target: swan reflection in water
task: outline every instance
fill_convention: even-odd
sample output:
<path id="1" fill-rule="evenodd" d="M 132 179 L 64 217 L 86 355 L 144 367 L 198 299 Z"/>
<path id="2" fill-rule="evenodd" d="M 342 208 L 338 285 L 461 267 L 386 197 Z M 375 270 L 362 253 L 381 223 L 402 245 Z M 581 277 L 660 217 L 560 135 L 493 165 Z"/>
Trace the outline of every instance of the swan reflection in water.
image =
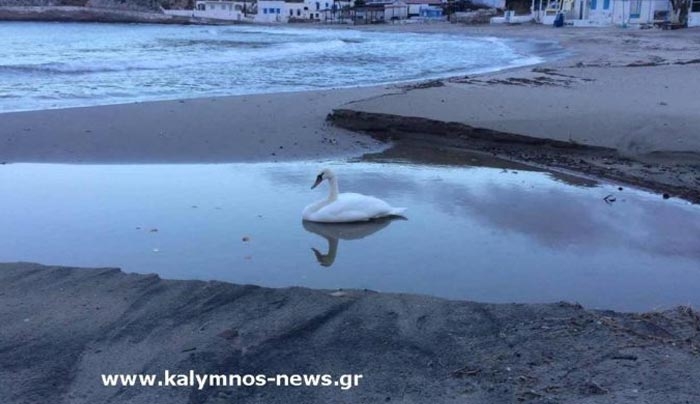
<path id="1" fill-rule="evenodd" d="M 328 244 L 328 250 L 326 254 L 321 253 L 317 248 L 311 248 L 320 266 L 329 267 L 334 263 L 337 253 L 339 240 L 358 240 L 369 236 L 387 227 L 392 221 L 399 220 L 407 220 L 406 218 L 398 216 L 380 218 L 364 222 L 342 223 L 325 223 L 306 221 L 302 221 L 302 225 L 306 231 L 319 235 L 326 239 Z"/>

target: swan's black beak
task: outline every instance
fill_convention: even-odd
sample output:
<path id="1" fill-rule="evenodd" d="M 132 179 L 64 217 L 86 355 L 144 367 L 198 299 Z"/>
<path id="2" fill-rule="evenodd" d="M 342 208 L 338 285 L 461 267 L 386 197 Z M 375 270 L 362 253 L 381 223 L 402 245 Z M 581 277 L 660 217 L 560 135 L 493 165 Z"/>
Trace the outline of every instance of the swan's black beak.
<path id="1" fill-rule="evenodd" d="M 313 189 L 319 185 L 323 180 L 323 179 L 322 175 L 318 175 L 316 178 L 315 182 L 311 187 L 311 189 Z"/>

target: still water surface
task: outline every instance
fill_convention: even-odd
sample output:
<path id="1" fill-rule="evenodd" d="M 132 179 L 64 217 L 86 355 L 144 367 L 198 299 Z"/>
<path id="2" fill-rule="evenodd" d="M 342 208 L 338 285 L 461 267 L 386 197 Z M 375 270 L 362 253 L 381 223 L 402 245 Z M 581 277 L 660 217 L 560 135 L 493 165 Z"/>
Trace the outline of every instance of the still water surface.
<path id="1" fill-rule="evenodd" d="M 529 302 L 576 301 L 589 307 L 623 310 L 646 310 L 680 304 L 700 305 L 700 209 L 683 201 L 665 200 L 654 194 L 607 185 L 582 187 L 564 183 L 545 173 L 477 167 L 445 167 L 368 163 L 333 163 L 342 190 L 368 193 L 408 209 L 406 219 L 349 226 L 302 223 L 300 213 L 306 204 L 326 196 L 326 185 L 309 189 L 323 163 L 291 163 L 206 165 L 82 165 L 16 164 L 0 166 L 0 260 L 81 266 L 117 266 L 128 272 L 156 273 L 165 278 L 215 280 L 279 287 L 298 285 L 319 288 L 365 288 L 381 291 L 418 293 L 486 302 Z M 609 206 L 603 196 L 613 193 L 618 200 Z"/>

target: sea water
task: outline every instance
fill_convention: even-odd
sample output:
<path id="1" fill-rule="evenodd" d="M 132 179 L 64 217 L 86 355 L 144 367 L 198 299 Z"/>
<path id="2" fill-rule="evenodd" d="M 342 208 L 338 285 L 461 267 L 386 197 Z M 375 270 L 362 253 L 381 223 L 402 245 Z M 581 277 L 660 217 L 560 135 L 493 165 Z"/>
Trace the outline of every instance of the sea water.
<path id="1" fill-rule="evenodd" d="M 1 22 L 0 38 L 4 39 L 0 56 L 0 112 L 109 104 L 139 101 L 319 89 L 408 81 L 482 72 L 536 63 L 542 60 L 521 47 L 502 39 L 449 34 L 363 31 L 344 29 L 244 26 L 188 26 L 128 24 Z"/>

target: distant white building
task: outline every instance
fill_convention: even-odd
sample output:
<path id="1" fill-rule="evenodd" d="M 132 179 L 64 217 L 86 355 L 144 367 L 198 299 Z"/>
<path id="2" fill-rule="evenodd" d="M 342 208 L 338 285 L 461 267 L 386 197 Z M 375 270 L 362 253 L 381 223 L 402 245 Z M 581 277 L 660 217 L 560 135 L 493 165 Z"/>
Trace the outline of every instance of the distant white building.
<path id="1" fill-rule="evenodd" d="M 264 23 L 287 22 L 288 18 L 287 11 L 286 2 L 282 0 L 259 0 L 257 3 L 257 14 L 255 14 L 254 21 Z"/>
<path id="2" fill-rule="evenodd" d="M 621 26 L 659 24 L 670 20 L 672 10 L 669 0 L 532 0 L 533 18 L 544 24 L 553 24 L 557 14 L 562 12 L 566 23 L 570 23 L 576 26 L 604 26 L 617 25 Z"/>
<path id="3" fill-rule="evenodd" d="M 393 22 L 398 21 L 405 20 L 409 18 L 409 6 L 406 2 L 398 0 L 388 4 L 384 4 L 384 20 L 388 22 Z"/>
<path id="4" fill-rule="evenodd" d="M 324 11 L 331 10 L 334 3 L 332 0 L 290 0 L 286 1 L 278 0 L 258 0 L 257 14 L 255 18 L 255 22 L 263 22 L 267 23 L 278 22 L 284 23 L 288 22 L 305 21 L 319 21 L 325 18 Z"/>
<path id="5" fill-rule="evenodd" d="M 700 26 L 700 0 L 692 0 L 689 14 L 688 23 L 688 27 L 695 27 Z"/>
<path id="6" fill-rule="evenodd" d="M 244 16 L 243 8 L 246 6 L 243 2 L 222 0 L 198 0 L 195 4 L 195 8 L 193 11 L 193 16 L 203 18 L 242 21 Z M 252 3 L 246 4 L 249 8 L 252 4 Z"/>

